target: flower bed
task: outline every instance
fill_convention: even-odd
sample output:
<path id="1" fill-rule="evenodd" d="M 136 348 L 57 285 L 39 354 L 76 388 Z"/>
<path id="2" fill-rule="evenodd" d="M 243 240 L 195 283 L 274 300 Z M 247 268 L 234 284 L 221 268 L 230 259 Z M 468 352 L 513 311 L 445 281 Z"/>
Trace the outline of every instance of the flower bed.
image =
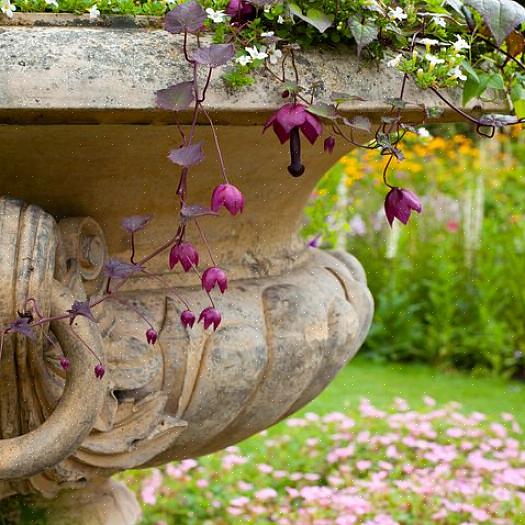
<path id="1" fill-rule="evenodd" d="M 389 408 L 378 408 L 365 398 L 346 412 L 329 412 L 323 415 L 307 412 L 303 417 L 290 419 L 277 430 L 258 436 L 242 448 L 232 447 L 223 452 L 197 460 L 188 460 L 138 475 L 134 482 L 145 505 L 145 524 L 178 523 L 182 524 L 275 523 L 282 525 L 366 525 L 425 524 L 470 525 L 476 524 L 515 525 L 525 523 L 522 510 L 525 503 L 525 450 L 520 426 L 510 413 L 503 413 L 500 418 L 491 418 L 480 412 L 465 413 L 457 402 L 439 406 L 433 398 L 425 395 L 419 409 L 412 409 L 404 399 L 396 398 Z"/>

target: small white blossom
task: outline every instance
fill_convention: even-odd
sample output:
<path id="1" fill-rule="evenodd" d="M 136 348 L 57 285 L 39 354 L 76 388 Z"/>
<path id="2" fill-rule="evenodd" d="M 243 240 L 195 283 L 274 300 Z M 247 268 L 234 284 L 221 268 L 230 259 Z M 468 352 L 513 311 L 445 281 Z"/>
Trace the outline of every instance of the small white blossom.
<path id="1" fill-rule="evenodd" d="M 9 18 L 13 18 L 14 11 L 16 11 L 16 6 L 9 1 L 11 0 L 1 0 L 0 7 L 1 11 Z"/>
<path id="2" fill-rule="evenodd" d="M 467 81 L 467 77 L 463 72 L 460 67 L 461 66 L 457 66 L 448 72 L 448 74 L 451 78 L 452 79 L 458 79 L 463 81 Z"/>
<path id="3" fill-rule="evenodd" d="M 281 50 L 276 48 L 274 43 L 274 45 L 270 46 L 267 51 L 268 55 L 269 62 L 273 65 L 276 65 L 282 57 L 282 52 Z"/>
<path id="4" fill-rule="evenodd" d="M 362 6 L 366 9 L 370 11 L 381 13 L 383 13 L 383 10 L 376 0 L 369 0 Z"/>
<path id="5" fill-rule="evenodd" d="M 401 21 L 407 18 L 408 15 L 406 14 L 402 8 L 398 6 L 394 9 L 390 8 L 388 12 L 388 15 L 391 20 L 396 20 Z"/>
<path id="6" fill-rule="evenodd" d="M 241 55 L 235 59 L 236 62 L 241 65 L 244 66 L 252 62 L 252 58 L 248 55 Z"/>
<path id="7" fill-rule="evenodd" d="M 205 10 L 207 14 L 209 19 L 213 21 L 215 23 L 222 23 L 226 21 L 229 17 L 228 15 L 223 12 L 225 11 L 219 10 L 215 11 L 215 10 L 211 8 L 208 8 Z"/>
<path id="8" fill-rule="evenodd" d="M 57 8 L 59 7 L 58 2 L 57 0 L 45 0 L 45 2 L 47 6 L 51 6 Z"/>
<path id="9" fill-rule="evenodd" d="M 284 22 L 284 18 L 280 15 L 279 14 L 277 21 L 278 24 L 283 24 Z"/>
<path id="10" fill-rule="evenodd" d="M 267 31 L 269 32 L 265 32 L 261 33 L 261 37 L 266 38 L 272 37 L 274 36 L 274 32 L 272 31 Z"/>
<path id="11" fill-rule="evenodd" d="M 440 27 L 445 28 L 446 26 L 446 22 L 442 17 L 438 16 L 433 16 L 435 17 L 432 17 L 433 22 Z"/>
<path id="12" fill-rule="evenodd" d="M 429 53 L 427 53 L 426 55 L 425 53 L 425 58 L 431 65 L 433 67 L 440 64 L 444 64 L 445 62 L 445 60 L 438 57 Z"/>
<path id="13" fill-rule="evenodd" d="M 398 67 L 403 57 L 404 56 L 400 53 L 387 62 L 387 66 L 390 67 L 394 68 Z"/>
<path id="14" fill-rule="evenodd" d="M 457 40 L 452 45 L 453 49 L 457 52 L 459 53 L 460 52 L 464 49 L 470 49 L 470 45 L 459 35 L 457 35 Z"/>
<path id="15" fill-rule="evenodd" d="M 440 43 L 438 40 L 429 38 L 423 38 L 418 41 L 418 42 L 428 47 L 430 47 L 438 45 Z"/>
<path id="16" fill-rule="evenodd" d="M 269 13 L 272 7 L 272 5 L 265 5 L 264 7 L 264 11 L 265 13 Z"/>
<path id="17" fill-rule="evenodd" d="M 421 127 L 417 129 L 417 133 L 420 137 L 425 138 L 430 138 L 431 136 L 430 132 L 425 128 L 423 127 Z"/>
<path id="18" fill-rule="evenodd" d="M 248 53 L 253 60 L 260 59 L 260 60 L 264 59 L 268 57 L 268 55 L 263 47 L 261 51 L 258 50 L 256 46 L 252 46 L 254 47 L 245 47 L 246 52 Z"/>
<path id="19" fill-rule="evenodd" d="M 93 20 L 97 19 L 100 15 L 100 11 L 98 8 L 97 4 L 95 4 L 90 8 L 88 10 L 90 19 Z"/>

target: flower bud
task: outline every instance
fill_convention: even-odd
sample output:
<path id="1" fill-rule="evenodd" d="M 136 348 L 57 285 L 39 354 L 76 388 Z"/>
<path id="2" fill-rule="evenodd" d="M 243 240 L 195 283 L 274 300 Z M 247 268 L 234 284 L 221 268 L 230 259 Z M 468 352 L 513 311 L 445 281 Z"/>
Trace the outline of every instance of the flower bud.
<path id="1" fill-rule="evenodd" d="M 62 357 L 60 360 L 60 365 L 62 369 L 66 371 L 68 370 L 70 366 L 70 362 L 68 358 L 66 357 Z"/>
<path id="2" fill-rule="evenodd" d="M 245 204 L 243 195 L 238 188 L 230 184 L 219 184 L 213 191 L 211 199 L 211 210 L 216 213 L 222 205 L 234 216 L 238 213 L 242 213 Z"/>
<path id="3" fill-rule="evenodd" d="M 97 379 L 102 379 L 105 373 L 105 369 L 103 365 L 100 363 L 95 366 L 94 371 L 95 375 Z"/>
<path id="4" fill-rule="evenodd" d="M 335 145 L 335 138 L 332 136 L 330 136 L 326 138 L 324 142 L 324 151 L 331 154 L 333 152 Z"/>
<path id="5" fill-rule="evenodd" d="M 189 327 L 192 328 L 195 322 L 196 318 L 194 314 L 190 310 L 186 310 L 181 313 L 180 319 L 182 324 L 186 329 L 189 325 Z"/>
<path id="6" fill-rule="evenodd" d="M 146 337 L 148 344 L 150 344 L 154 345 L 156 342 L 158 337 L 158 333 L 153 328 L 149 328 L 146 332 Z"/>

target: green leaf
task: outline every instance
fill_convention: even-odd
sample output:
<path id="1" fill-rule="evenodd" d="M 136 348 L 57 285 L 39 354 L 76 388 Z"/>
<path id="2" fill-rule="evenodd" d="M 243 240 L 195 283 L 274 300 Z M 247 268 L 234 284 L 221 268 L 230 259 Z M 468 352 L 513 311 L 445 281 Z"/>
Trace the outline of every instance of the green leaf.
<path id="1" fill-rule="evenodd" d="M 307 109 L 308 112 L 321 117 L 329 119 L 335 119 L 337 116 L 337 111 L 335 105 L 331 104 L 327 104 L 325 103 L 321 102 L 310 106 Z"/>
<path id="2" fill-rule="evenodd" d="M 525 87 L 520 84 L 515 84 L 511 91 L 511 97 L 516 115 L 520 119 L 525 118 Z"/>
<path id="3" fill-rule="evenodd" d="M 472 76 L 470 71 L 465 67 L 467 74 L 467 80 L 464 85 L 463 94 L 463 105 L 465 105 L 471 100 L 475 98 L 480 98 L 487 89 L 501 90 L 505 89 L 503 77 L 499 73 L 491 74 L 483 74 Z"/>
<path id="4" fill-rule="evenodd" d="M 358 56 L 361 54 L 362 49 L 372 42 L 377 39 L 378 33 L 378 28 L 373 24 L 369 22 L 361 23 L 358 19 L 354 17 L 350 17 L 348 20 L 348 26 L 357 44 Z"/>
<path id="5" fill-rule="evenodd" d="M 498 90 L 504 90 L 505 88 L 503 77 L 498 73 L 491 75 L 489 79 L 488 80 L 486 88 Z"/>
<path id="6" fill-rule="evenodd" d="M 334 19 L 334 15 L 327 15 L 323 12 L 317 9 L 313 8 L 308 9 L 307 13 L 308 14 L 304 15 L 301 8 L 297 4 L 291 3 L 289 5 L 289 9 L 292 14 L 316 28 L 320 33 L 324 33 L 328 28 L 332 26 Z"/>
<path id="7" fill-rule="evenodd" d="M 479 12 L 493 35 L 498 45 L 501 45 L 507 36 L 517 27 L 525 21 L 525 8 L 513 0 L 464 0 L 464 3 Z"/>

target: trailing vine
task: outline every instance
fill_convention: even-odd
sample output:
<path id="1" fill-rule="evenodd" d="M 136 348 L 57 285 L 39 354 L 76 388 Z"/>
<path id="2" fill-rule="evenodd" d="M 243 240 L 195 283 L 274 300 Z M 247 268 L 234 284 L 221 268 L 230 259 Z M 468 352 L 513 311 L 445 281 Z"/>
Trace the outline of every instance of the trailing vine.
<path id="1" fill-rule="evenodd" d="M 383 180 L 388 190 L 385 200 L 386 217 L 391 226 L 395 218 L 406 224 L 412 212 L 420 213 L 423 207 L 415 193 L 390 183 L 389 169 L 393 161 L 403 161 L 402 141 L 406 134 L 417 132 L 417 126 L 437 114 L 435 108 L 426 108 L 422 122 L 406 122 L 403 113 L 407 83 L 410 78 L 421 90 L 428 90 L 462 118 L 472 123 L 479 134 L 492 138 L 497 128 L 519 124 L 525 121 L 525 8 L 512 0 L 341 0 L 284 2 L 263 0 L 202 1 L 190 0 L 177 5 L 166 14 L 165 30 L 181 36 L 182 53 L 192 72 L 190 79 L 157 92 L 158 107 L 175 112 L 191 110 L 191 125 L 186 130 L 179 126 L 180 142 L 169 154 L 169 159 L 180 169 L 176 193 L 179 206 L 179 221 L 172 238 L 141 259 L 136 261 L 135 235 L 147 226 L 150 216 L 127 217 L 122 224 L 130 237 L 130 261 L 111 259 L 104 266 L 106 281 L 104 292 L 83 302 L 76 301 L 67 312 L 53 318 L 44 316 L 36 298 L 28 298 L 16 318 L 1 331 L 0 356 L 5 337 L 15 333 L 34 339 L 40 328 L 51 343 L 46 328 L 52 320 L 68 322 L 77 337 L 74 326 L 78 316 L 96 323 L 93 310 L 106 301 L 116 301 L 132 309 L 119 292 L 129 279 L 140 273 L 149 276 L 147 265 L 153 258 L 166 255 L 170 270 L 180 263 L 184 272 L 196 272 L 210 304 L 197 315 L 183 297 L 176 295 L 184 306 L 180 321 L 184 329 L 191 329 L 197 321 L 216 331 L 222 320 L 211 293 L 216 288 L 223 294 L 228 286 L 227 274 L 216 263 L 199 220 L 202 216 L 218 214 L 223 208 L 233 216 L 242 213 L 245 204 L 243 194 L 229 179 L 218 136 L 205 102 L 214 70 L 221 67 L 227 84 L 239 88 L 249 85 L 254 75 L 263 74 L 273 79 L 284 103 L 266 122 L 264 131 L 272 129 L 281 145 L 288 143 L 290 158 L 288 170 L 293 177 L 300 177 L 308 167 L 302 163 L 302 138 L 313 144 L 328 130 L 324 143 L 325 154 L 331 154 L 337 141 L 376 151 L 385 158 Z M 302 48 L 319 44 L 335 45 L 352 44 L 362 61 L 378 61 L 401 72 L 400 84 L 389 100 L 390 111 L 375 125 L 365 116 L 345 117 L 341 104 L 357 99 L 354 95 L 337 93 L 328 100 L 318 99 L 315 85 L 303 85 L 300 68 L 296 59 Z M 199 115 L 208 122 L 219 162 L 221 182 L 212 190 L 208 207 L 189 201 L 188 173 L 205 159 L 202 144 L 197 137 Z M 508 106 L 508 114 L 488 114 L 477 116 L 464 107 L 473 99 L 504 101 Z M 108 0 L 84 6 L 93 20 L 111 10 Z M 210 263 L 202 272 L 198 269 L 202 258 L 191 241 L 191 235 L 200 236 Z M 141 312 L 135 311 L 145 322 L 145 339 L 150 344 L 157 342 L 157 329 Z M 0 0 L 0 9 L 8 16 L 14 16 L 16 5 L 9 0 Z M 98 361 L 93 373 L 100 379 L 106 370 L 99 356 L 81 340 Z M 462 107 L 458 106 L 447 93 L 454 88 L 462 88 Z M 46 10 L 59 11 L 64 2 L 45 0 Z M 22 10 L 30 10 L 36 0 L 17 1 Z M 66 371 L 69 367 L 69 361 L 65 355 L 60 364 Z M 369 141 L 359 141 L 356 136 L 369 136 Z M 207 32 L 214 43 L 200 37 Z"/>

